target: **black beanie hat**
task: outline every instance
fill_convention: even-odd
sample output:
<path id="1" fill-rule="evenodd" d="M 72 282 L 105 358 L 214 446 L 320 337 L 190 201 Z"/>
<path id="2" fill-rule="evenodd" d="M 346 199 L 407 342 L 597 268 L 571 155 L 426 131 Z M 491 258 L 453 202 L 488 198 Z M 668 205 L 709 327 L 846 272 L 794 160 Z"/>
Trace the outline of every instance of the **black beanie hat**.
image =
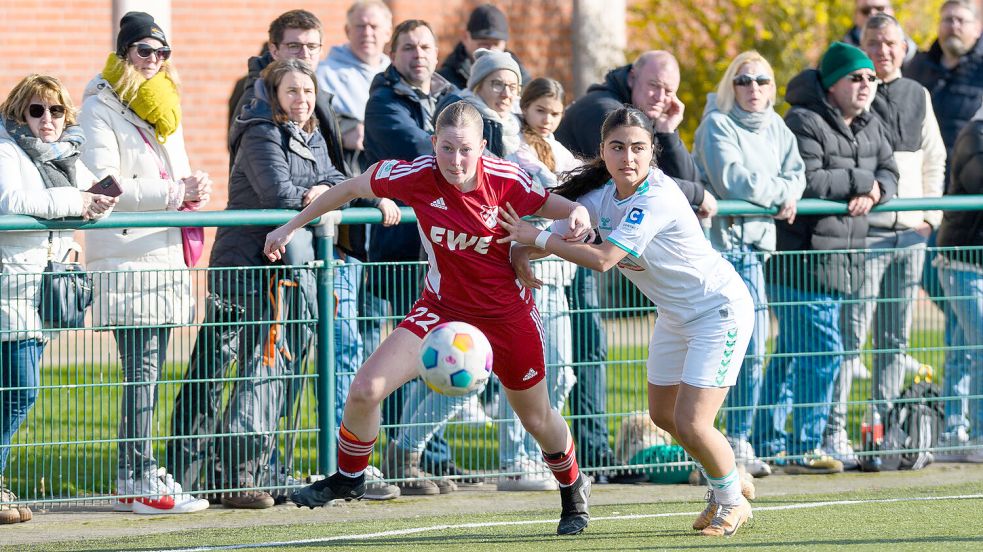
<path id="1" fill-rule="evenodd" d="M 120 29 L 116 41 L 116 53 L 121 57 L 125 57 L 128 47 L 141 39 L 150 37 L 158 40 L 168 47 L 169 45 L 161 28 L 156 24 L 154 19 L 151 15 L 144 12 L 131 11 L 125 14 L 120 21 Z"/>

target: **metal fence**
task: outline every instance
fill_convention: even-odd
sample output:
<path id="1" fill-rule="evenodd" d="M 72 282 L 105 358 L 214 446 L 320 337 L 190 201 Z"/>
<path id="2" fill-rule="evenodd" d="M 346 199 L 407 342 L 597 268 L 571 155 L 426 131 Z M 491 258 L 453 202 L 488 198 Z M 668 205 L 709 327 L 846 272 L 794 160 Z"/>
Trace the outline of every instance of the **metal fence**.
<path id="1" fill-rule="evenodd" d="M 132 274 L 92 272 L 93 281 L 136 276 L 157 285 L 175 278 L 187 279 L 195 305 L 193 322 L 151 327 L 91 325 L 80 330 L 47 330 L 36 404 L 11 442 L 4 482 L 23 502 L 53 505 L 103 502 L 114 498 L 121 473 L 152 456 L 192 493 L 220 493 L 255 487 L 281 495 L 308 476 L 331 473 L 335 468 L 336 430 L 344 393 L 358 365 L 400 320 L 415 297 L 426 268 L 424 263 L 344 263 L 332 255 L 335 224 L 380 223 L 377 210 L 354 209 L 329 215 L 316 226 L 316 260 L 301 266 L 193 269 Z M 880 285 L 865 285 L 854 295 L 820 295 L 820 304 L 803 294 L 768 296 L 761 349 L 747 356 L 745 371 L 760 374 L 735 388 L 718 422 L 735 435 L 743 425 L 769 426 L 771 442 L 787 427 L 799 432 L 816 407 L 832 409 L 831 419 L 857 447 L 860 456 L 893 452 L 861 452 L 861 422 L 873 404 L 887 418 L 902 388 L 930 376 L 942 392 L 934 401 L 951 425 L 964 418 L 968 427 L 983 402 L 978 344 L 951 341 L 953 305 L 983 302 L 979 295 L 946 295 L 920 287 L 923 258 L 938 249 L 895 248 L 765 256 L 748 250 L 734 260 L 795 269 L 840 255 L 863 255 L 869 274 L 881 273 Z M 633 428 L 647 407 L 645 365 L 656 309 L 629 283 L 614 272 L 599 276 L 600 304 L 583 301 L 584 272 L 557 266 L 542 268 L 556 279 L 537 299 L 547 325 L 548 364 L 556 402 L 575 430 L 581 463 L 589 473 L 627 467 L 652 469 L 652 478 L 689 471 L 687 457 L 639 455 L 638 442 L 652 436 Z M 479 395 L 453 407 L 454 415 L 440 433 L 455 464 L 493 480 L 512 469 L 502 459 L 534 452 L 510 431 L 511 419 L 492 383 Z M 115 214 L 101 222 L 45 221 L 13 216 L 0 217 L 0 231 L 183 226 L 271 226 L 287 221 L 293 211 Z M 151 337 L 165 343 L 154 387 L 136 376 L 124 377 L 124 356 L 138 353 Z M 894 201 L 877 210 L 983 209 L 983 196 Z M 840 335 L 836 344 L 814 326 L 796 325 L 794 311 L 819 304 Z M 372 463 L 378 465 L 386 441 L 414 428 L 426 433 L 435 420 L 404 417 L 402 424 L 385 424 Z M 427 399 L 421 389 L 407 389 L 387 406 L 384 421 L 395 419 L 403 406 Z M 895 290 L 893 264 L 919 265 L 915 289 Z M 799 203 L 799 215 L 846 212 L 843 204 L 808 199 Z M 741 202 L 721 202 L 721 216 L 762 215 L 770 211 Z M 796 452 L 760 449 L 760 457 L 781 463 Z M 937 453 L 982 443 L 949 441 L 930 445 Z M 16 289 L 17 279 L 38 276 L 2 274 L 0 290 Z M 119 438 L 121 420 L 130 430 L 143 423 L 141 437 Z M 317 297 L 304 297 L 298 280 L 312 280 Z M 910 320 L 910 338 L 898 339 L 890 333 Z M 0 385 L 0 402 L 25 388 Z M 979 250 L 961 251 L 969 264 L 978 259 Z M 350 286 L 358 284 L 371 293 L 351 294 Z M 404 208 L 404 222 L 413 222 L 412 212 Z M 843 328 L 854 328 L 853 337 L 845 338 Z M 503 439 L 513 441 L 506 454 Z M 119 305 L 93 305 L 103 310 Z"/>

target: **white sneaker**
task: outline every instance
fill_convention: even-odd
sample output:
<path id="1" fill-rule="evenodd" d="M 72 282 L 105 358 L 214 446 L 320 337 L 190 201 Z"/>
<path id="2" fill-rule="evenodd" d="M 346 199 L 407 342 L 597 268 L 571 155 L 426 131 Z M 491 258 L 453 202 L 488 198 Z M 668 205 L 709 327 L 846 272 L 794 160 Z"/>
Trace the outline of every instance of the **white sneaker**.
<path id="1" fill-rule="evenodd" d="M 501 471 L 509 474 L 500 477 L 495 488 L 499 491 L 554 491 L 558 489 L 558 485 L 552 472 L 544 462 L 522 457 L 511 465 L 502 467 Z"/>
<path id="2" fill-rule="evenodd" d="M 492 427 L 492 421 L 486 413 L 477 395 L 470 396 L 456 416 L 456 419 L 473 425 Z"/>
<path id="3" fill-rule="evenodd" d="M 150 515 L 174 513 L 175 501 L 164 484 L 155 472 L 145 472 L 139 480 L 131 478 L 117 480 L 117 495 L 132 495 L 117 499 L 113 506 L 114 511 L 127 512 Z"/>
<path id="4" fill-rule="evenodd" d="M 859 461 L 851 444 L 847 433 L 844 427 L 824 434 L 822 446 L 821 448 L 823 452 L 842 462 L 844 470 L 853 470 L 859 468 Z"/>
<path id="5" fill-rule="evenodd" d="M 727 437 L 728 442 L 733 450 L 737 464 L 744 467 L 747 473 L 753 477 L 759 478 L 767 476 L 771 474 L 771 469 L 769 465 L 757 457 L 752 445 L 745 439 Z"/>
<path id="6" fill-rule="evenodd" d="M 204 510 L 208 508 L 209 504 L 208 500 L 196 498 L 189 494 L 184 492 L 182 487 L 179 483 L 175 481 L 172 475 L 168 473 L 164 467 L 159 467 L 157 471 L 158 476 L 171 496 L 173 496 L 175 504 L 171 513 L 192 513 Z"/>
<path id="7" fill-rule="evenodd" d="M 851 357 L 843 359 L 841 366 L 841 370 L 845 370 L 850 375 L 851 379 L 870 379 L 871 375 L 870 370 L 864 365 L 859 357 Z"/>
<path id="8" fill-rule="evenodd" d="M 952 463 L 967 462 L 971 452 L 966 448 L 970 446 L 969 435 L 964 427 L 960 426 L 953 432 L 949 432 L 943 433 L 939 440 L 938 447 L 948 449 L 946 450 L 939 450 L 933 453 L 934 460 L 938 462 Z"/>

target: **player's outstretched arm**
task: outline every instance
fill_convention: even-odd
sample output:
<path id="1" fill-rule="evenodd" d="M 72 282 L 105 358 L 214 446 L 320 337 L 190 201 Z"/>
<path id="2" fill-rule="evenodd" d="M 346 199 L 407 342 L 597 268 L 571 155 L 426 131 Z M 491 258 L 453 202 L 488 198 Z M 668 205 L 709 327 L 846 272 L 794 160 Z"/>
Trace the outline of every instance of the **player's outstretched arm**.
<path id="1" fill-rule="evenodd" d="M 512 241 L 522 244 L 535 246 L 550 254 L 554 254 L 562 258 L 582 266 L 601 272 L 607 271 L 614 266 L 626 256 L 627 252 L 611 243 L 605 242 L 599 245 L 565 240 L 547 230 L 540 230 L 517 215 L 509 203 L 504 210 L 499 209 L 499 223 L 509 234 L 505 237 L 497 240 L 501 243 Z"/>
<path id="2" fill-rule="evenodd" d="M 375 197 L 371 188 L 371 176 L 375 169 L 374 165 L 363 173 L 329 188 L 289 221 L 268 234 L 264 248 L 264 254 L 272 261 L 280 260 L 285 251 L 285 247 L 292 238 L 295 231 L 301 228 L 316 218 L 356 198 L 366 198 L 370 199 Z"/>

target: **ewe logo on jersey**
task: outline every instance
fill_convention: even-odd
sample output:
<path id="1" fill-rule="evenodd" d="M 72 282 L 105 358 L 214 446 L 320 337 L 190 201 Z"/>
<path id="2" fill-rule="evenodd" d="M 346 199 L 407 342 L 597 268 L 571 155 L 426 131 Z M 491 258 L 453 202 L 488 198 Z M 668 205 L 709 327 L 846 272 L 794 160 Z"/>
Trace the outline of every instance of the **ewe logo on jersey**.
<path id="1" fill-rule="evenodd" d="M 481 205 L 481 213 L 480 215 L 484 223 L 489 229 L 493 229 L 497 224 L 497 217 L 499 206 L 491 206 Z"/>
<path id="2" fill-rule="evenodd" d="M 439 244 L 444 246 L 451 251 L 462 251 L 468 249 L 472 249 L 476 252 L 483 255 L 488 253 L 488 248 L 492 240 L 491 236 L 482 237 L 474 236 L 437 226 L 432 226 L 429 233 L 430 241 L 435 244 Z"/>

